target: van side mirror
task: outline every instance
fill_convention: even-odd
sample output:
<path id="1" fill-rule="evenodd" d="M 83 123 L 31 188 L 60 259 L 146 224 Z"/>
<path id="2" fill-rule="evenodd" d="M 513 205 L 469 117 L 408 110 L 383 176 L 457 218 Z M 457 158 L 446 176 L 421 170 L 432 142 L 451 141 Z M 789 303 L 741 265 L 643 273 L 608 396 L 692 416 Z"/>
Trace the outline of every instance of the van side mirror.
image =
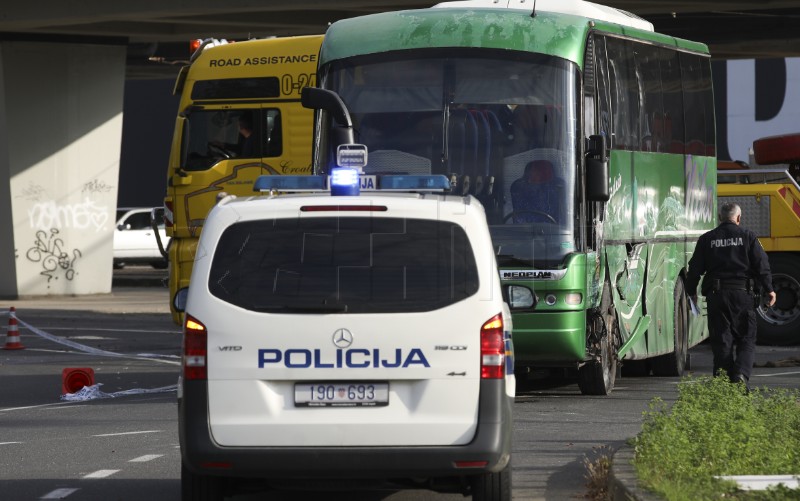
<path id="1" fill-rule="evenodd" d="M 609 187 L 609 170 L 608 153 L 606 145 L 605 137 L 601 135 L 591 135 L 587 142 L 585 165 L 586 179 L 585 187 L 587 200 L 604 202 L 609 200 L 610 196 Z"/>

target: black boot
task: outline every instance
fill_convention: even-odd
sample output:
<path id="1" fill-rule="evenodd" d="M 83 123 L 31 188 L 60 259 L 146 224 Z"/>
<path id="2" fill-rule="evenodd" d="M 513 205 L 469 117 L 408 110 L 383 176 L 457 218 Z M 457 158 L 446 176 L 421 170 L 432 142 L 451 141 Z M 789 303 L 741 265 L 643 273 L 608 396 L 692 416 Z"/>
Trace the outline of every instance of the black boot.
<path id="1" fill-rule="evenodd" d="M 731 382 L 735 384 L 740 383 L 744 384 L 747 395 L 751 392 L 749 387 L 748 380 L 744 375 L 740 374 L 739 374 L 732 378 L 731 377 Z"/>

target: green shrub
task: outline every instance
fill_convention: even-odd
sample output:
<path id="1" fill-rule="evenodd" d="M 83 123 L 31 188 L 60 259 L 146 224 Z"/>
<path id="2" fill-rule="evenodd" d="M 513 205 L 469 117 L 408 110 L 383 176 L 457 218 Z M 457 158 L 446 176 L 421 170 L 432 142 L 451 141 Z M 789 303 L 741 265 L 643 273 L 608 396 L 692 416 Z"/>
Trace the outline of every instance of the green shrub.
<path id="1" fill-rule="evenodd" d="M 679 397 L 670 409 L 661 399 L 654 399 L 645 413 L 642 431 L 634 440 L 635 456 L 634 463 L 641 485 L 664 496 L 668 500 L 704 500 L 708 499 L 779 500 L 800 499 L 800 490 L 778 488 L 763 492 L 742 492 L 736 490 L 736 484 L 715 479 L 716 475 L 759 475 L 800 474 L 800 393 L 796 390 L 770 389 L 755 389 L 748 393 L 743 384 L 732 384 L 724 377 L 703 376 L 697 378 L 685 377 L 679 385 Z"/>

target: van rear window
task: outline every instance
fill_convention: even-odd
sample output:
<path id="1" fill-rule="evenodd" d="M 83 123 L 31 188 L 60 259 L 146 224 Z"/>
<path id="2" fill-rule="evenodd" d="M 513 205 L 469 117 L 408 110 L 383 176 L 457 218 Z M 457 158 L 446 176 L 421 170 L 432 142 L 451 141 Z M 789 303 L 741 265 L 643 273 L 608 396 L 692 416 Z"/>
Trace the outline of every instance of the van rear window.
<path id="1" fill-rule="evenodd" d="M 234 224 L 224 231 L 215 250 L 208 284 L 211 294 L 224 301 L 249 310 L 277 313 L 379 313 L 432 311 L 462 300 L 476 293 L 479 287 L 478 270 L 467 235 L 461 227 L 451 222 L 398 218 L 354 217 L 290 218 L 251 221 Z"/>

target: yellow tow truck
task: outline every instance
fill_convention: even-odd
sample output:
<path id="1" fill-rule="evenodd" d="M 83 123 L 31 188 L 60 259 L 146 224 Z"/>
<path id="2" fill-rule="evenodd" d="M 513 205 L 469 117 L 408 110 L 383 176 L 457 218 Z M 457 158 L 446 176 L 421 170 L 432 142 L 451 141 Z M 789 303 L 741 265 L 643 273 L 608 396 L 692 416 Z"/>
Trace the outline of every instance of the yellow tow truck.
<path id="1" fill-rule="evenodd" d="M 718 203 L 734 202 L 742 206 L 742 226 L 755 232 L 769 257 L 773 283 L 777 298 L 775 305 L 770 308 L 762 306 L 758 309 L 758 342 L 763 344 L 784 345 L 800 344 L 800 186 L 797 181 L 800 176 L 800 134 L 764 137 L 753 142 L 754 161 L 760 167 L 750 168 L 745 162 L 719 162 L 718 167 Z M 773 165 L 789 166 L 787 168 L 762 168 Z"/>

